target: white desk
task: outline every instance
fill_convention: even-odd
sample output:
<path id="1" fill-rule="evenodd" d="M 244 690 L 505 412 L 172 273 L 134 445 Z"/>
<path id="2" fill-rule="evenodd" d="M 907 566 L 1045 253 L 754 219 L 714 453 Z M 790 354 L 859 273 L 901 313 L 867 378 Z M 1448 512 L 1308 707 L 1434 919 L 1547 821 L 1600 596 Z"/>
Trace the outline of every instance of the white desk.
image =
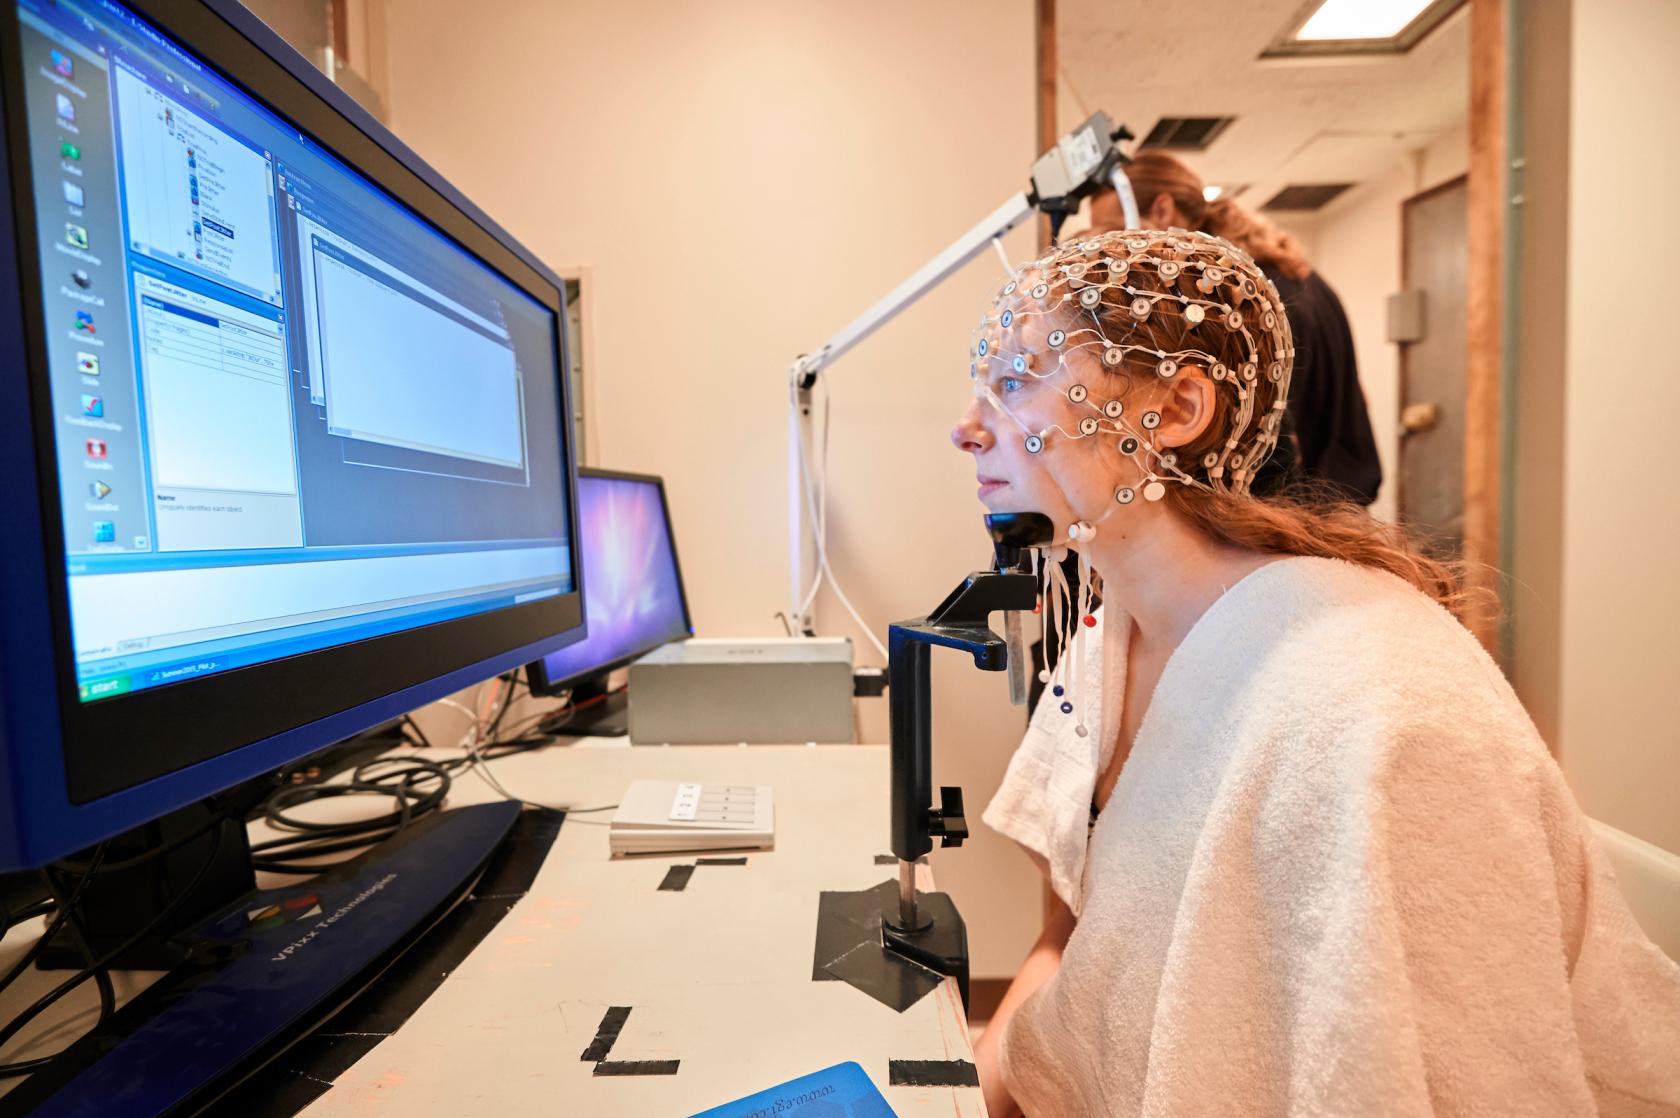
<path id="1" fill-rule="evenodd" d="M 491 769 L 512 792 L 536 802 L 590 806 L 615 803 L 633 778 L 772 784 L 776 801 L 776 849 L 748 852 L 746 866 L 699 866 L 684 891 L 659 891 L 667 867 L 695 855 L 609 859 L 606 812 L 568 817 L 529 892 L 410 1019 L 347 1071 L 305 1113 L 315 1118 L 344 1115 L 596 1115 L 685 1116 L 843 1061 L 857 1060 L 900 1115 L 984 1115 L 978 1089 L 890 1087 L 887 1061 L 974 1059 L 956 983 L 950 979 L 901 1015 L 843 982 L 811 980 L 819 892 L 862 889 L 893 877 L 897 866 L 873 864 L 887 850 L 888 762 L 884 746 L 631 748 L 588 741 L 499 759 Z M 680 1060 L 675 1076 L 595 1076 L 594 1062 L 581 1060 L 610 1006 L 632 1007 L 611 1060 Z M 499 798 L 478 776 L 463 770 L 450 793 L 451 807 Z M 46 1031 L 40 1051 L 50 1051 L 92 1021 L 86 1006 Z M 310 815 L 354 817 L 369 805 L 334 799 Z M 122 975 L 118 986 L 125 1000 L 155 976 Z M 15 932 L 5 958 L 23 950 L 28 938 Z M 453 757 L 453 750 L 414 753 Z"/>
<path id="2" fill-rule="evenodd" d="M 569 817 L 528 894 L 407 1024 L 343 1074 L 307 1115 L 687 1115 L 845 1060 L 860 1062 L 899 1114 L 983 1115 L 978 1089 L 888 1087 L 888 1059 L 974 1059 L 954 979 L 900 1015 L 843 982 L 813 982 L 811 972 L 819 891 L 866 889 L 897 872 L 872 860 L 886 851 L 888 770 L 884 746 L 593 748 L 585 746 L 547 750 L 498 760 L 492 770 L 513 793 L 538 802 L 587 806 L 614 803 L 632 778 L 771 784 L 776 798 L 776 849 L 749 853 L 747 866 L 701 866 L 681 893 L 657 890 L 668 866 L 694 856 L 609 859 L 605 813 Z M 599 1077 L 581 1057 L 610 1005 L 633 1010 L 611 1053 L 612 1060 L 681 1060 L 675 1076 Z M 494 798 L 477 776 L 462 775 L 450 799 L 454 805 Z"/>

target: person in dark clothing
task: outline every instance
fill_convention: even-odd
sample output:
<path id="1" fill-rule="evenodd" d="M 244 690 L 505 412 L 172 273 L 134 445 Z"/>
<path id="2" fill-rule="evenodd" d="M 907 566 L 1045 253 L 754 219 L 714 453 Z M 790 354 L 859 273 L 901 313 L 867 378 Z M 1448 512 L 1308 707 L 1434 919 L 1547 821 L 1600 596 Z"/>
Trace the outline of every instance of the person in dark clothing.
<path id="1" fill-rule="evenodd" d="M 1293 332 L 1296 355 L 1288 417 L 1294 430 L 1298 467 L 1305 476 L 1327 482 L 1349 498 L 1367 506 L 1374 501 L 1383 476 L 1366 403 L 1358 378 L 1352 338 L 1343 307 L 1332 289 L 1315 271 L 1301 280 L 1274 268 L 1262 267 L 1282 297 Z"/>
<path id="2" fill-rule="evenodd" d="M 1253 491 L 1264 494 L 1304 483 L 1325 497 L 1371 505 L 1382 482 L 1382 472 L 1346 315 L 1334 291 L 1311 267 L 1294 238 L 1231 199 L 1205 200 L 1203 182 L 1189 166 L 1163 151 L 1144 150 L 1125 169 L 1140 207 L 1140 219 L 1144 227 L 1197 229 L 1224 238 L 1248 252 L 1277 289 L 1285 305 L 1296 352 L 1284 433 L 1272 458 L 1254 481 Z M 1118 199 L 1110 190 L 1093 197 L 1091 215 L 1095 232 L 1123 226 Z"/>

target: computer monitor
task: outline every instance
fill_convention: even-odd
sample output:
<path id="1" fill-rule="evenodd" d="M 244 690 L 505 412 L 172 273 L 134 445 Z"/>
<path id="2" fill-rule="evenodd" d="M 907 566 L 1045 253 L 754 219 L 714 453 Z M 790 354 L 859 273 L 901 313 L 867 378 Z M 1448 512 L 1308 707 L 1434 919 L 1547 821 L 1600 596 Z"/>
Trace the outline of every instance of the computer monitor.
<path id="1" fill-rule="evenodd" d="M 527 672 L 533 693 L 551 695 L 570 691 L 572 707 L 559 726 L 564 732 L 609 736 L 627 733 L 625 695 L 606 691 L 606 674 L 669 642 L 693 635 L 661 477 L 582 468 L 578 472 L 578 521 L 590 627 L 587 638 L 532 663 Z"/>
<path id="2" fill-rule="evenodd" d="M 0 869 L 35 866 L 173 810 L 582 636 L 582 583 L 574 548 L 562 281 L 232 0 L 0 0 L 3 121 L 0 174 L 0 452 L 8 497 L 0 506 Z"/>

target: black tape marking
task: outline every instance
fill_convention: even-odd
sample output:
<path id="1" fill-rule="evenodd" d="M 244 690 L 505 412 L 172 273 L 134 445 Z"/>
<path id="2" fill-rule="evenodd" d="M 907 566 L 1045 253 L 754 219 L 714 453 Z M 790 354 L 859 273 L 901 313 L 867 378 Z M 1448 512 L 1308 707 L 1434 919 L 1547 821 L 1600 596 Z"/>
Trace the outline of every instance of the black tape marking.
<path id="1" fill-rule="evenodd" d="M 599 1061 L 592 1072 L 596 1076 L 635 1076 L 674 1075 L 678 1072 L 680 1060 L 667 1060 L 619 1061 Z"/>
<path id="2" fill-rule="evenodd" d="M 624 1027 L 632 1008 L 613 1006 L 606 1011 L 593 1041 L 580 1056 L 581 1061 L 602 1061 L 606 1059 Z"/>
<path id="3" fill-rule="evenodd" d="M 680 1060 L 611 1061 L 607 1058 L 626 1024 L 632 1007 L 615 1007 L 606 1011 L 593 1041 L 580 1057 L 583 1062 L 595 1061 L 594 1076 L 677 1075 Z"/>
<path id="4" fill-rule="evenodd" d="M 891 854 L 874 856 L 874 865 L 895 865 L 900 861 L 897 857 Z M 924 865 L 928 864 L 926 856 L 916 859 L 916 864 L 920 865 Z"/>
<path id="5" fill-rule="evenodd" d="M 902 1013 L 939 987 L 943 980 L 942 975 L 876 942 L 867 942 L 857 946 L 825 967 L 827 977 L 842 980 L 897 1012 Z"/>
<path id="6" fill-rule="evenodd" d="M 695 870 L 695 864 L 679 864 L 669 867 L 665 876 L 657 887 L 659 891 L 683 891 L 687 886 Z"/>
<path id="7" fill-rule="evenodd" d="M 704 857 L 697 859 L 697 865 L 718 866 L 743 866 L 748 864 L 748 859 L 744 856 L 737 857 Z"/>
<path id="8" fill-rule="evenodd" d="M 962 1060 L 895 1060 L 889 1060 L 889 1084 L 893 1086 L 942 1087 L 979 1087 L 976 1064 Z"/>
<path id="9" fill-rule="evenodd" d="M 940 985 L 943 976 L 883 946 L 880 914 L 897 905 L 898 883 L 889 879 L 868 890 L 853 892 L 825 892 L 820 893 L 812 975 L 813 981 L 844 981 L 900 1014 Z"/>

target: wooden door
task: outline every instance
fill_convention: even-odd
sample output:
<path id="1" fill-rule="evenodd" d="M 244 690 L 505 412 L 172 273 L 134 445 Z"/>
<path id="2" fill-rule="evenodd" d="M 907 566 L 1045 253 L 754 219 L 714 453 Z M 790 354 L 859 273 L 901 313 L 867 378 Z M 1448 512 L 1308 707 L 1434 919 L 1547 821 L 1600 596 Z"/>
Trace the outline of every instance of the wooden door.
<path id="1" fill-rule="evenodd" d="M 1465 441 L 1467 426 L 1468 317 L 1467 312 L 1468 214 L 1467 178 L 1461 177 L 1406 200 L 1402 205 L 1402 272 L 1404 288 L 1422 298 L 1422 334 L 1402 345 L 1400 372 L 1400 429 L 1398 508 L 1401 520 L 1415 540 L 1444 555 L 1462 554 L 1465 525 Z"/>

